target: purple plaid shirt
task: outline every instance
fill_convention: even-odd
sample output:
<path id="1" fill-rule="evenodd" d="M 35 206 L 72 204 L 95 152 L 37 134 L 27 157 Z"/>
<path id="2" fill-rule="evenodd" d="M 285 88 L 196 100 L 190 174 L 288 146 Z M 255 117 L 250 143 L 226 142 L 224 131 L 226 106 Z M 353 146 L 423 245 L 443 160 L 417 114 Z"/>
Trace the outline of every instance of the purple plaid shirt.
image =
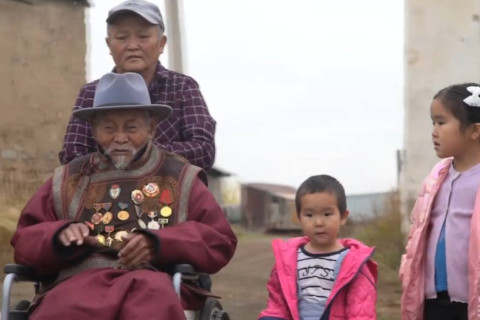
<path id="1" fill-rule="evenodd" d="M 152 104 L 165 104 L 171 106 L 173 111 L 170 117 L 158 124 L 156 134 L 153 142 L 161 148 L 183 156 L 193 164 L 208 170 L 213 166 L 215 155 L 215 145 L 214 138 L 216 122 L 211 116 L 196 81 L 188 76 L 168 70 L 158 63 L 155 77 L 149 87 L 150 96 Z M 71 116 L 64 139 L 64 144 L 59 156 L 61 164 L 65 164 L 77 157 L 96 151 L 97 147 L 96 142 L 92 136 L 90 124 L 73 116 Z M 73 110 L 92 107 L 96 88 L 98 80 L 82 86 Z"/>

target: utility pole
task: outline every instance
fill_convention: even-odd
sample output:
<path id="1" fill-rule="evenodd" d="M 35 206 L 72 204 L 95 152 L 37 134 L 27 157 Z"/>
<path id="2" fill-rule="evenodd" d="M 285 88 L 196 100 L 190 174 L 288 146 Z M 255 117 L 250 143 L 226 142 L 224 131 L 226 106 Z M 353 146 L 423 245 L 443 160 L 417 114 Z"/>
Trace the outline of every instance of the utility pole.
<path id="1" fill-rule="evenodd" d="M 186 50 L 185 39 L 185 32 L 183 8 L 183 0 L 165 0 L 165 6 L 166 30 L 168 41 L 167 40 L 168 54 L 168 61 L 169 69 L 186 74 L 186 63 L 185 54 Z"/>

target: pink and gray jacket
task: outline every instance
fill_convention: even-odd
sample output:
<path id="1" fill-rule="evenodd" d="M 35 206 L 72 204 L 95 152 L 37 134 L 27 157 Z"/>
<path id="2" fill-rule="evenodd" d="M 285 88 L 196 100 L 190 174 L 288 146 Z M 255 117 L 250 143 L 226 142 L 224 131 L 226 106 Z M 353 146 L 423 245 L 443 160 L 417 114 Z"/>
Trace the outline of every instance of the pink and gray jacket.
<path id="1" fill-rule="evenodd" d="M 333 319 L 358 320 L 376 320 L 376 294 L 377 264 L 370 259 L 375 249 L 368 247 L 355 239 L 340 239 L 341 244 L 349 249 L 342 262 L 338 275 L 326 304 L 324 313 L 319 320 Z M 308 242 L 308 237 L 298 237 L 284 241 L 279 239 L 273 240 L 272 245 L 276 262 L 273 268 L 267 285 L 269 296 L 266 309 L 260 313 L 259 320 L 299 320 L 297 285 L 297 249 Z"/>
<path id="2" fill-rule="evenodd" d="M 437 194 L 448 173 L 449 169 L 452 164 L 452 158 L 448 158 L 443 160 L 436 165 L 425 179 L 421 190 L 411 214 L 412 224 L 408 237 L 406 252 L 402 257 L 399 273 L 402 284 L 402 289 L 403 293 L 401 302 L 402 320 L 424 320 L 425 285 L 426 281 L 425 268 L 425 260 L 426 250 L 432 205 Z M 468 256 L 468 284 L 469 288 L 468 317 L 469 320 L 480 320 L 480 303 L 479 305 L 480 294 L 480 188 L 476 194 L 475 204 L 471 220 Z"/>

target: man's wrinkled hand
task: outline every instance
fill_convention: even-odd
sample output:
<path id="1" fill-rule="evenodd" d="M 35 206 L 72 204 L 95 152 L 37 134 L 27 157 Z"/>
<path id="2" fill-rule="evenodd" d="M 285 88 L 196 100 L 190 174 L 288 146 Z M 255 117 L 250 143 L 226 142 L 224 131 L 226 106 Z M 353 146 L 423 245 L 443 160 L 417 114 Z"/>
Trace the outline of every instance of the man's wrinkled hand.
<path id="1" fill-rule="evenodd" d="M 79 246 L 83 244 L 90 245 L 96 245 L 99 241 L 94 237 L 89 235 L 90 231 L 89 227 L 83 223 L 71 223 L 68 227 L 61 231 L 58 237 L 59 242 L 64 246 L 68 247 L 73 244 Z"/>
<path id="2" fill-rule="evenodd" d="M 119 261 L 122 265 L 128 269 L 134 269 L 140 265 L 149 263 L 153 259 L 154 255 L 154 244 L 152 240 L 148 239 L 145 235 L 138 233 L 133 233 L 127 235 L 123 237 L 124 247 L 118 252 Z"/>

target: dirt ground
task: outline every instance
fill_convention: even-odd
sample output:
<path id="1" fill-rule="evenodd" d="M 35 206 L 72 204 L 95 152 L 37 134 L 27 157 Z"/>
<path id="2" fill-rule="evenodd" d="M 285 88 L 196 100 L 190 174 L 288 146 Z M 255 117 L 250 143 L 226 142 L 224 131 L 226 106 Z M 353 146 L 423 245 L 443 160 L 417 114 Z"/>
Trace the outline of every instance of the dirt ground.
<path id="1" fill-rule="evenodd" d="M 213 276 L 213 293 L 222 297 L 221 302 L 225 310 L 227 310 L 232 320 L 241 320 L 256 319 L 259 312 L 265 307 L 267 298 L 266 284 L 273 264 L 273 256 L 271 248 L 271 239 L 276 238 L 284 238 L 288 235 L 268 235 L 256 233 L 238 232 L 239 242 L 236 253 L 229 265 Z M 400 290 L 394 272 L 384 272 L 380 271 L 380 276 L 378 288 L 378 320 L 400 320 L 399 308 Z M 32 286 L 23 284 L 16 286 L 11 300 L 17 301 L 21 299 L 30 297 Z"/>

